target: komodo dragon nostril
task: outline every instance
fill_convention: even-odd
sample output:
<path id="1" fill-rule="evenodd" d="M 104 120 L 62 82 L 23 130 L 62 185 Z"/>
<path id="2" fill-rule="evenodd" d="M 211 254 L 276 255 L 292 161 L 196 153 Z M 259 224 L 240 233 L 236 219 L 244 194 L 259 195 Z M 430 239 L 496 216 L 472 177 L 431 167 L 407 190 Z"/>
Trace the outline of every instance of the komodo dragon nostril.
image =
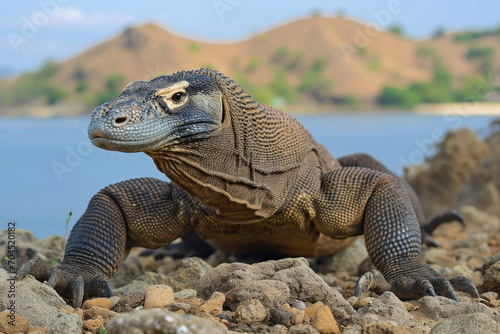
<path id="1" fill-rule="evenodd" d="M 126 125 L 129 121 L 129 117 L 127 116 L 119 116 L 115 118 L 114 123 L 115 126 L 122 126 Z"/>

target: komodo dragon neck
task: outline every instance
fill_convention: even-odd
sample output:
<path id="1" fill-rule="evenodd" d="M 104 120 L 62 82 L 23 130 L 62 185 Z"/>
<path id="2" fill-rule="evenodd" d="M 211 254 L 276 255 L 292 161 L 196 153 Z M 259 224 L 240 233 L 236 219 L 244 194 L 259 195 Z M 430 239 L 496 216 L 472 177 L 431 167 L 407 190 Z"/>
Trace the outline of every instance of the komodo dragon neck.
<path id="1" fill-rule="evenodd" d="M 255 102 L 243 89 L 231 80 L 217 73 L 215 79 L 223 93 L 224 119 L 220 128 L 209 136 L 200 139 L 179 141 L 166 146 L 156 151 L 146 153 L 152 157 L 159 170 L 166 174 L 168 178 L 203 205 L 208 214 L 222 220 L 241 223 L 257 221 L 272 215 L 283 205 L 306 155 L 316 149 L 316 143 L 309 133 L 293 118 L 279 111 Z"/>

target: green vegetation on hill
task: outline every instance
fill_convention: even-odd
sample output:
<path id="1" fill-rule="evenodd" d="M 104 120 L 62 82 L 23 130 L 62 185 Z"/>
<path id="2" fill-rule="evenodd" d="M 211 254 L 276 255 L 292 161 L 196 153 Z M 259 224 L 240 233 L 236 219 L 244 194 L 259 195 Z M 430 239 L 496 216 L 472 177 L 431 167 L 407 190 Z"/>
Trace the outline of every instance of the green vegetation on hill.
<path id="1" fill-rule="evenodd" d="M 478 31 L 476 30 L 470 30 L 462 32 L 455 34 L 454 39 L 454 41 L 459 42 L 465 42 L 474 41 L 487 36 L 496 36 L 500 37 L 500 26 L 493 30 Z"/>
<path id="2" fill-rule="evenodd" d="M 9 106 L 29 103 L 37 100 L 41 100 L 50 105 L 58 102 L 66 98 L 70 95 L 68 91 L 60 87 L 55 87 L 50 83 L 50 79 L 56 74 L 59 69 L 58 65 L 52 61 L 47 61 L 39 70 L 32 72 L 26 72 L 19 77 L 11 87 L 7 87 L 2 83 L 2 88 L 0 91 L 0 105 L 5 106 Z"/>

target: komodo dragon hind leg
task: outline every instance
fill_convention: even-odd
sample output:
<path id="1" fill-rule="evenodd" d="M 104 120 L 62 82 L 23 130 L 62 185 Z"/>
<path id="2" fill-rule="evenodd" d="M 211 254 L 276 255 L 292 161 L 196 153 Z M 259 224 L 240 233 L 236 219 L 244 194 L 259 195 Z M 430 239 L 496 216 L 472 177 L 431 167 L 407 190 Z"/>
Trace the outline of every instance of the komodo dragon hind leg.
<path id="1" fill-rule="evenodd" d="M 421 230 L 421 243 L 429 247 L 440 247 L 440 245 L 432 236 L 432 232 L 439 226 L 444 223 L 458 221 L 464 226 L 464 219 L 458 211 L 452 210 L 433 218 L 430 222 L 426 222 L 419 198 L 413 188 L 403 179 L 399 177 L 370 155 L 364 154 L 352 154 L 338 159 L 339 163 L 344 167 L 362 167 L 371 169 L 388 174 L 399 179 L 405 187 L 407 191 Z"/>
<path id="2" fill-rule="evenodd" d="M 442 295 L 457 301 L 454 289 L 467 292 L 473 297 L 478 297 L 478 292 L 469 279 L 461 276 L 448 280 L 442 277 L 433 269 L 424 263 L 420 255 L 420 229 L 407 192 L 401 181 L 387 174 L 370 169 L 355 167 L 344 167 L 324 174 L 321 179 L 321 189 L 315 200 L 316 217 L 314 222 L 318 231 L 332 238 L 344 238 L 364 234 L 368 253 L 378 271 L 373 271 L 361 276 L 356 285 L 356 294 L 360 297 L 368 288 L 380 291 L 390 290 L 402 299 L 415 299 L 428 295 Z"/>
<path id="3" fill-rule="evenodd" d="M 64 258 L 59 267 L 49 269 L 45 262 L 38 258 L 32 259 L 19 270 L 15 279 L 21 279 L 30 273 L 41 281 L 47 280 L 47 284 L 52 287 L 62 296 L 73 301 L 75 307 L 80 308 L 84 298 L 95 297 L 111 297 L 112 293 L 109 281 L 114 275 L 132 247 L 141 247 L 156 248 L 165 246 L 188 231 L 190 227 L 184 222 L 183 217 L 190 210 L 181 203 L 188 197 L 182 190 L 166 182 L 150 178 L 130 180 L 114 184 L 103 189 L 92 198 L 85 212 L 72 229 L 66 245 Z"/>

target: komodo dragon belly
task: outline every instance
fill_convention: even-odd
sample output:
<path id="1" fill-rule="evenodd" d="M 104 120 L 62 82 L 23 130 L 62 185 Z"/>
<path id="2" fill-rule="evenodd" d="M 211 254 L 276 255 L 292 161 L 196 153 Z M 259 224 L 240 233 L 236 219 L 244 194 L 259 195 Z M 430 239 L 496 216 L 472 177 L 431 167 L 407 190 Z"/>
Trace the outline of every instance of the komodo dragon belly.
<path id="1" fill-rule="evenodd" d="M 267 219 L 256 223 L 238 224 L 223 222 L 203 215 L 195 226 L 195 229 L 201 238 L 206 240 L 213 247 L 224 251 L 242 253 L 260 251 L 266 251 L 294 256 L 302 256 L 317 257 L 332 254 L 340 251 L 353 243 L 356 238 L 336 239 L 328 237 L 317 231 L 313 220 L 314 210 L 310 199 L 298 198 L 293 205 Z"/>

